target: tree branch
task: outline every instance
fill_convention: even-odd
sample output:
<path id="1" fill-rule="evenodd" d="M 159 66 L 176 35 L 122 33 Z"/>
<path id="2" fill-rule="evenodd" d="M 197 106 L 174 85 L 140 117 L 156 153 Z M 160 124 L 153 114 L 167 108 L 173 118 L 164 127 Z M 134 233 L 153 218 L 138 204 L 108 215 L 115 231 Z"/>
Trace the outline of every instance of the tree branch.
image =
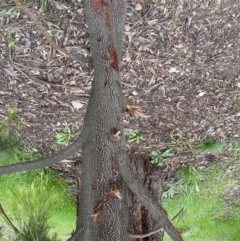
<path id="1" fill-rule="evenodd" d="M 73 60 L 78 62 L 91 63 L 91 57 L 88 57 L 80 56 L 80 54 L 77 56 L 75 56 L 71 54 L 65 49 L 56 44 L 48 33 L 42 25 L 35 16 L 30 10 L 30 9 L 23 4 L 21 0 L 14 0 L 16 3 L 22 10 L 34 23 L 39 30 L 44 36 L 52 48 L 56 50 L 65 56 Z"/>
<path id="2" fill-rule="evenodd" d="M 143 238 L 148 237 L 157 233 L 161 231 L 162 230 L 162 226 L 161 228 L 158 228 L 158 229 L 145 234 L 137 234 L 133 235 L 135 234 L 130 234 L 130 237 L 131 239 L 136 238 L 134 239 L 139 238 Z M 178 217 L 178 216 L 183 214 L 185 211 L 183 207 L 171 220 L 172 221 Z"/>
<path id="3" fill-rule="evenodd" d="M 64 150 L 57 153 L 49 157 L 35 161 L 31 161 L 20 163 L 3 166 L 0 166 L 0 174 L 15 173 L 15 172 L 28 171 L 46 167 L 55 164 L 77 152 L 81 147 L 83 142 L 82 137 L 82 133 L 73 144 L 72 144 Z"/>
<path id="4" fill-rule="evenodd" d="M 140 239 L 148 237 L 157 233 L 161 231 L 163 229 L 161 228 L 158 229 L 145 234 L 135 234 L 137 235 L 130 234 L 130 238 L 132 239 L 136 238 L 134 239 L 140 238 Z"/>
<path id="5" fill-rule="evenodd" d="M 1 213 L 4 218 L 5 218 L 6 222 L 10 225 L 8 226 L 11 226 L 15 233 L 16 234 L 20 233 L 19 232 L 19 230 L 14 225 L 8 217 L 3 208 L 1 204 L 0 205 L 0 215 Z"/>
<path id="6" fill-rule="evenodd" d="M 159 224 L 168 234 L 174 241 L 183 241 L 183 239 L 180 234 L 179 232 L 174 226 L 170 220 L 167 215 L 167 213 L 164 209 L 145 187 L 143 187 L 139 180 L 133 173 L 130 169 L 128 158 L 126 154 L 120 154 L 118 158 L 119 163 L 120 167 L 120 172 L 126 184 L 139 200 L 145 207 L 153 217 Z"/>

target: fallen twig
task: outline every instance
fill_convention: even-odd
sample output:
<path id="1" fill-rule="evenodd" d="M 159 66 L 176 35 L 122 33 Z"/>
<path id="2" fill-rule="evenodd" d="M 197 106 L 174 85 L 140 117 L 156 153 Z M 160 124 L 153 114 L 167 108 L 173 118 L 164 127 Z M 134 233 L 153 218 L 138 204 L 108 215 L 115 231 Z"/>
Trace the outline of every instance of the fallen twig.
<path id="1" fill-rule="evenodd" d="M 14 0 L 16 3 L 28 17 L 32 20 L 39 30 L 44 36 L 52 48 L 56 50 L 65 56 L 73 60 L 78 62 L 91 63 L 91 58 L 89 57 L 79 56 L 81 55 L 76 56 L 72 55 L 65 49 L 56 44 L 48 33 L 43 26 L 38 20 L 35 16 L 30 10 L 30 9 L 23 4 L 21 0 Z"/>

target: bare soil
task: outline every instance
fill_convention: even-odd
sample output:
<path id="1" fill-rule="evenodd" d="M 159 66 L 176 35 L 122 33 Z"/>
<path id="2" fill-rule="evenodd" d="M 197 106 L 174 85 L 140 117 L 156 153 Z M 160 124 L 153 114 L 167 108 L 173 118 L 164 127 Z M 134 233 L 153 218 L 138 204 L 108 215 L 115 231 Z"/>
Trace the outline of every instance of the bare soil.
<path id="1" fill-rule="evenodd" d="M 153 1 L 133 0 L 128 2 L 127 17 L 124 38 L 123 59 L 121 65 L 123 90 L 128 102 L 140 106 L 149 118 L 143 119 L 126 115 L 124 118 L 126 130 L 132 129 L 142 133 L 144 137 L 144 141 L 137 145 L 137 152 L 149 156 L 151 150 L 164 150 L 171 141 L 171 133 L 181 133 L 189 143 L 199 143 L 205 136 L 210 135 L 221 140 L 239 136 L 240 100 L 240 77 L 239 73 L 240 51 L 240 2 L 236 0 L 182 0 L 178 1 L 170 0 L 157 0 Z M 17 107 L 22 120 L 27 124 L 25 142 L 44 154 L 52 154 L 50 147 L 55 140 L 55 130 L 63 131 L 65 127 L 70 126 L 75 138 L 81 131 L 91 86 L 92 76 L 92 67 L 88 64 L 72 62 L 51 48 L 48 43 L 33 23 L 16 5 L 13 0 L 0 2 L 0 121 L 6 117 L 7 109 Z M 90 47 L 87 26 L 85 22 L 82 0 L 76 1 L 72 0 L 60 1 L 49 0 L 45 9 L 40 10 L 40 1 L 32 1 L 28 0 L 27 5 L 52 36 L 57 44 L 67 49 L 71 53 L 89 56 Z M 189 150 L 185 150 L 176 157 L 168 158 L 164 166 L 168 177 L 179 168 L 186 166 L 191 162 L 207 162 L 220 157 L 205 155 L 194 155 Z"/>

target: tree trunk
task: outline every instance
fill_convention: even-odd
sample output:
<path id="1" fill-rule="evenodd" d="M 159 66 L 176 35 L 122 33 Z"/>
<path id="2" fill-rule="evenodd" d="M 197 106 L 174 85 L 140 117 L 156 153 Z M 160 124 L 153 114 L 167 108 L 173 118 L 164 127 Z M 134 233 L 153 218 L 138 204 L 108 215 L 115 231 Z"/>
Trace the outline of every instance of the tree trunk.
<path id="1" fill-rule="evenodd" d="M 142 182 L 142 185 L 147 188 L 160 203 L 161 201 L 162 190 L 162 186 L 161 169 L 158 167 L 152 165 L 150 161 L 150 157 L 141 155 L 134 155 L 131 159 L 131 163 L 134 174 L 136 174 Z M 129 217 L 129 227 L 130 233 L 135 234 L 145 234 L 150 232 L 159 228 L 159 224 L 151 217 L 149 213 L 146 209 L 139 201 L 133 193 L 129 189 L 128 193 Z M 157 232 L 159 233 L 149 236 L 150 237 L 132 239 L 132 241 L 162 241 L 162 232 Z"/>
<path id="2" fill-rule="evenodd" d="M 89 103 L 85 120 L 83 134 L 84 138 L 83 147 L 83 160 L 81 182 L 81 188 L 79 202 L 77 222 L 77 231 L 70 240 L 84 240 L 89 241 L 104 240 L 102 241 L 112 240 L 116 241 L 129 240 L 128 225 L 128 212 L 126 203 L 126 188 L 120 175 L 119 165 L 115 156 L 120 152 L 126 152 L 125 148 L 126 144 L 123 135 L 123 112 L 125 112 L 125 105 L 120 83 L 119 64 L 121 58 L 123 33 L 125 21 L 126 2 L 121 0 L 86 0 L 84 6 L 89 29 L 90 39 L 91 53 L 93 57 L 94 77 Z"/>

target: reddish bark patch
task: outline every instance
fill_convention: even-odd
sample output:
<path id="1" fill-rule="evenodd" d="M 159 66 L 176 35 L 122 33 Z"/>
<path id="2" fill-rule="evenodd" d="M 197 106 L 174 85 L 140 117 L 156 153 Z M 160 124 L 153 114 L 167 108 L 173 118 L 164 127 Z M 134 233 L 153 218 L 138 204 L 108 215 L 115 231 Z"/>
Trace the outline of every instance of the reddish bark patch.
<path id="1" fill-rule="evenodd" d="M 91 6 L 93 10 L 97 15 L 98 12 L 99 14 L 101 10 L 102 13 L 105 3 L 104 5 L 104 0 L 92 0 L 91 2 Z"/>
<path id="2" fill-rule="evenodd" d="M 117 71 L 119 71 L 118 64 L 117 53 L 115 47 L 111 45 L 109 45 L 108 48 L 109 54 L 110 52 L 110 57 L 112 61 L 112 63 L 110 64 L 112 68 L 116 70 Z"/>
<path id="3" fill-rule="evenodd" d="M 98 37 L 97 38 L 98 43 L 99 42 L 103 40 L 103 38 L 104 37 L 100 36 Z"/>
<path id="4" fill-rule="evenodd" d="M 105 22 L 107 27 L 111 27 L 112 26 L 113 18 L 113 12 L 111 0 L 92 0 L 91 2 L 91 6 L 93 10 L 97 16 L 103 16 L 101 17 L 105 18 Z"/>
<path id="5" fill-rule="evenodd" d="M 145 208 L 144 206 L 141 206 L 140 212 L 141 218 L 141 222 L 143 233 L 147 233 L 148 231 L 148 212 Z"/>
<path id="6" fill-rule="evenodd" d="M 106 78 L 104 81 L 104 86 L 106 86 L 108 82 Z"/>

